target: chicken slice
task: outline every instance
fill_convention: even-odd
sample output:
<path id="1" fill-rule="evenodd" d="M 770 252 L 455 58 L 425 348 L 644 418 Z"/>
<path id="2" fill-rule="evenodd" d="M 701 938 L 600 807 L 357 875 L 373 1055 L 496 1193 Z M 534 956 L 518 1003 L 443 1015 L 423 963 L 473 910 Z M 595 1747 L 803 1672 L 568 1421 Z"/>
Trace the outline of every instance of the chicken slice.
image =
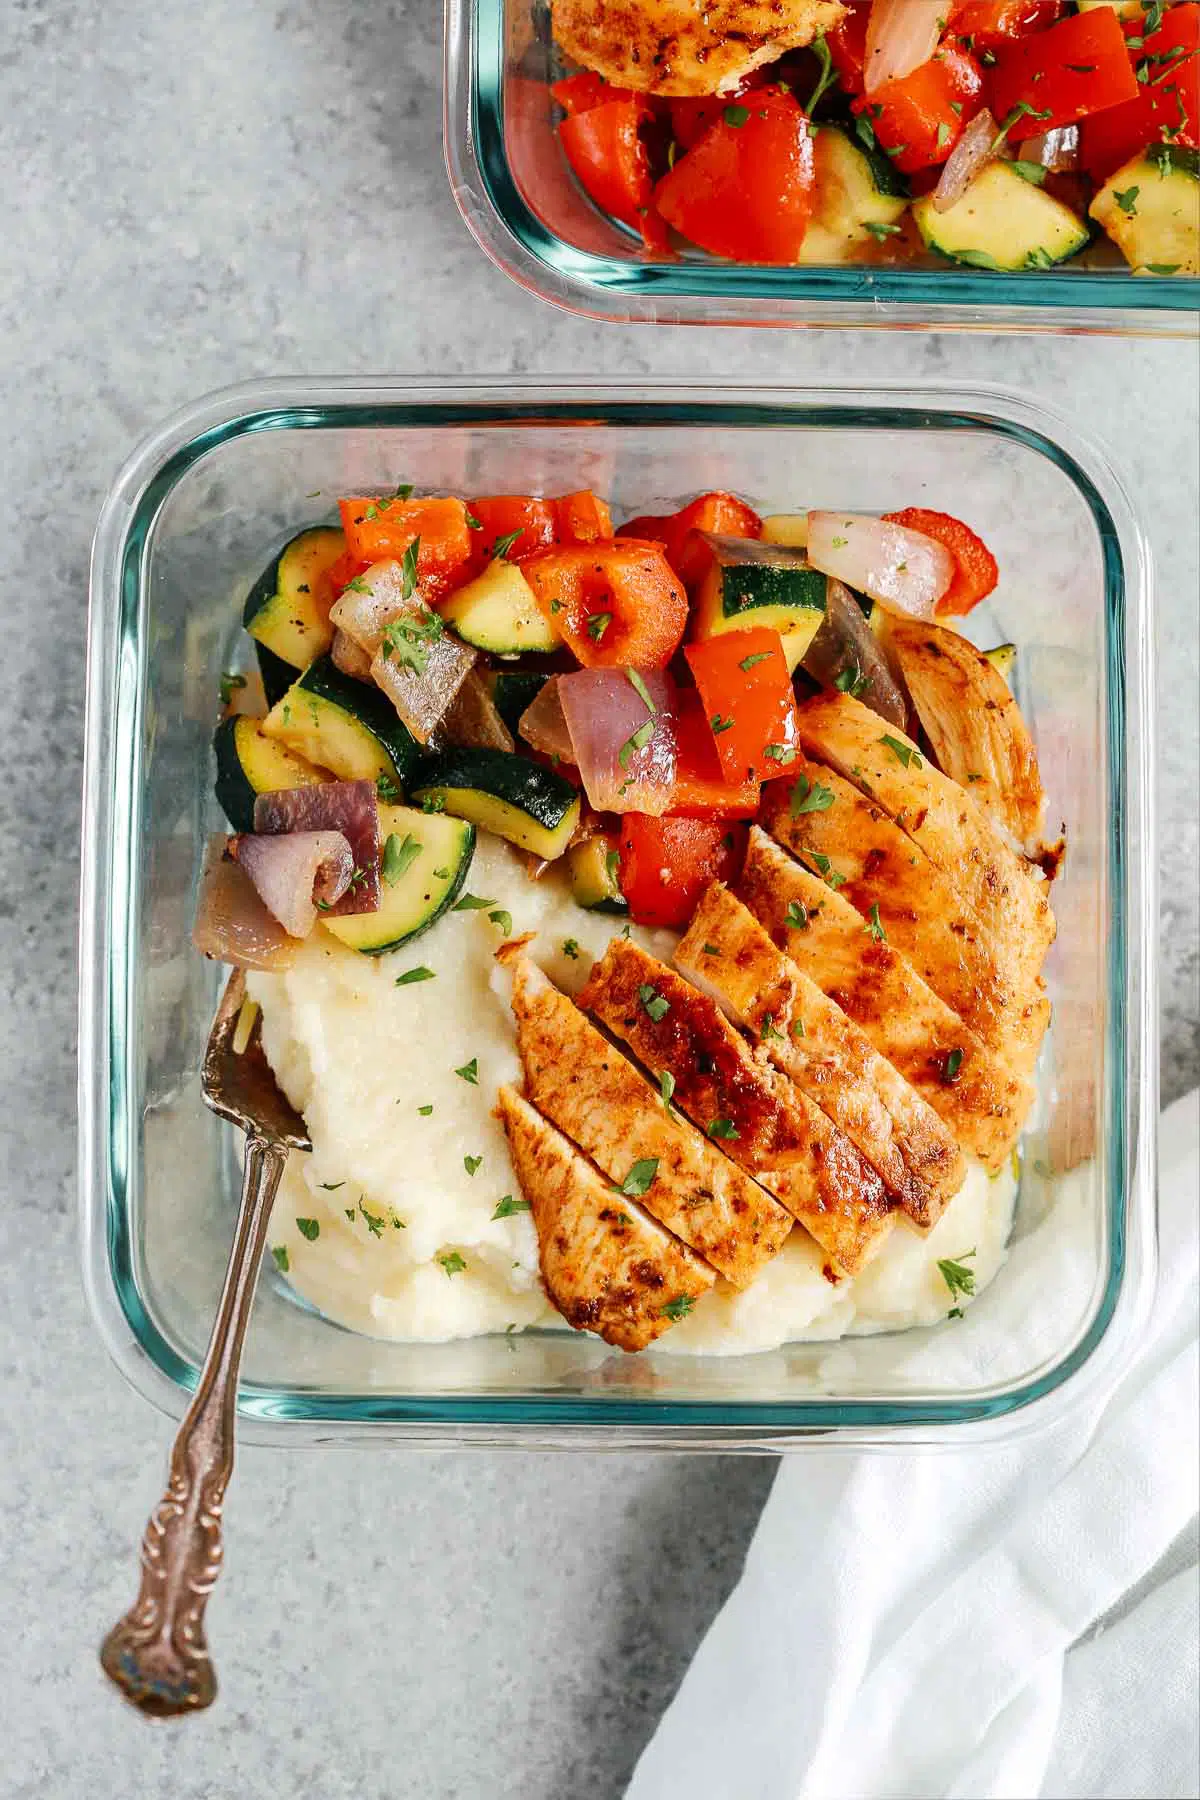
<path id="1" fill-rule="evenodd" d="M 773 782 L 764 788 L 760 818 L 765 828 L 788 850 L 829 871 L 839 882 L 838 891 L 866 919 L 876 906 L 889 943 L 907 957 L 923 980 L 986 1044 L 1023 1076 L 1032 1071 L 1051 1012 L 1042 984 L 1021 985 L 975 917 L 959 898 L 946 874 L 934 865 L 877 805 L 829 768 L 798 758 L 795 783 Z"/>
<path id="2" fill-rule="evenodd" d="M 632 1200 L 618 1195 L 574 1146 L 510 1086 L 500 1088 L 498 1111 L 506 1132 L 514 1170 L 536 1227 L 543 1284 L 551 1301 L 572 1328 L 593 1331 L 607 1342 L 626 1351 L 641 1351 L 686 1314 L 715 1281 L 715 1273 Z"/>
<path id="3" fill-rule="evenodd" d="M 690 927 L 674 954 L 677 967 L 694 982 L 710 991 L 735 1021 L 761 1043 L 763 1051 L 852 1139 L 917 1226 L 931 1227 L 965 1178 L 965 1162 L 957 1145 L 935 1112 L 874 1049 L 867 1038 L 790 959 L 782 954 L 746 907 L 722 883 L 712 883 L 702 896 Z"/>
<path id="4" fill-rule="evenodd" d="M 804 46 L 839 22 L 846 10 L 843 0 L 552 0 L 553 37 L 568 57 L 620 87 L 674 96 L 718 94 L 732 88 L 753 70 L 780 57 L 785 51 Z"/>
<path id="5" fill-rule="evenodd" d="M 1046 801 L 1032 739 L 1004 677 L 970 641 L 957 631 L 887 613 L 886 645 L 898 662 L 914 706 L 943 773 L 967 789 L 978 806 L 999 823 L 1033 857 L 1039 849 Z"/>
<path id="6" fill-rule="evenodd" d="M 1034 989 L 1056 928 L 1044 880 L 1034 880 L 1024 863 L 965 790 L 937 770 L 898 729 L 885 727 L 877 715 L 847 694 L 819 694 L 798 707 L 799 740 L 806 754 L 830 765 L 875 801 L 946 875 L 974 913 L 1021 989 Z"/>
<path id="7" fill-rule="evenodd" d="M 783 1245 L 794 1221 L 788 1211 L 688 1125 L 668 1115 L 659 1097 L 629 1062 L 526 957 L 517 962 L 512 999 L 529 1100 L 584 1151 L 618 1190 L 631 1185 L 647 1210 L 738 1287 L 746 1287 Z"/>
<path id="8" fill-rule="evenodd" d="M 776 1197 L 826 1251 L 838 1272 L 855 1273 L 881 1248 L 897 1217 L 878 1175 L 843 1134 L 799 1089 L 767 1064 L 757 1061 L 715 1002 L 629 940 L 617 938 L 594 968 L 578 999 L 652 1071 L 670 1071 L 674 1082 L 671 1102 L 702 1127 L 717 1118 L 726 1120 L 737 1134 L 722 1140 L 728 1156 Z M 648 1012 L 640 996 L 647 987 L 668 1003 L 666 1011 Z"/>
<path id="9" fill-rule="evenodd" d="M 863 1031 L 878 1051 L 940 1115 L 963 1150 L 996 1171 L 1005 1165 L 1036 1095 L 1032 1085 L 1014 1077 L 1003 1063 L 928 986 L 904 957 L 890 945 L 878 914 L 865 921 L 849 902 L 785 853 L 755 825 L 736 893 L 776 943 Z"/>

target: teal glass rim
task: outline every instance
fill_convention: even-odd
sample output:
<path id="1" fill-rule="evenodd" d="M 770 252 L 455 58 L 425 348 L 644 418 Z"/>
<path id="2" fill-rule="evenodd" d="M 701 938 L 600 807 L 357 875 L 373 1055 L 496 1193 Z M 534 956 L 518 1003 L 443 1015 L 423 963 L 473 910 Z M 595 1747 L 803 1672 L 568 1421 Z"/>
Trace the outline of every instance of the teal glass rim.
<path id="1" fill-rule="evenodd" d="M 754 388 L 734 384 L 554 382 L 351 380 L 255 383 L 205 397 L 145 440 L 118 476 L 101 512 L 92 557 L 81 905 L 79 1076 L 81 1244 L 85 1286 L 94 1318 L 115 1362 L 138 1391 L 176 1417 L 197 1380 L 198 1366 L 161 1330 L 139 1285 L 129 1194 L 138 1159 L 140 1120 L 135 1114 L 133 928 L 141 799 L 140 743 L 145 695 L 144 588 L 154 522 L 175 485 L 198 461 L 228 441 L 256 433 L 422 426 L 546 424 L 795 427 L 990 433 L 1044 456 L 1074 483 L 1096 523 L 1103 563 L 1110 798 L 1105 1084 L 1098 1103 L 1106 1168 L 1108 1267 L 1091 1314 L 1067 1353 L 1017 1386 L 960 1400 L 635 1401 L 595 1394 L 383 1395 L 241 1385 L 238 1410 L 244 1439 L 269 1442 L 338 1442 L 366 1436 L 511 1446 L 778 1448 L 807 1443 L 959 1445 L 964 1437 L 995 1438 L 1048 1419 L 1052 1401 L 1081 1398 L 1120 1364 L 1146 1318 L 1153 1288 L 1157 1097 L 1157 1007 L 1152 927 L 1155 911 L 1149 555 L 1129 499 L 1106 457 L 1052 411 L 994 387 Z"/>
<path id="2" fill-rule="evenodd" d="M 528 290 L 571 311 L 603 319 L 685 323 L 886 327 L 920 325 L 927 328 L 1195 335 L 1200 307 L 1200 278 L 1133 274 L 1125 269 L 1057 269 L 1008 272 L 955 267 L 771 267 L 730 263 L 696 254 L 661 264 L 645 260 L 630 237 L 628 255 L 606 255 L 580 248 L 558 235 L 530 206 L 511 167 L 505 136 L 506 37 L 517 9 L 532 13 L 534 0 L 445 0 L 444 138 L 447 167 L 459 209 L 476 240 L 495 263 Z M 562 156 L 555 139 L 547 132 L 546 155 Z"/>

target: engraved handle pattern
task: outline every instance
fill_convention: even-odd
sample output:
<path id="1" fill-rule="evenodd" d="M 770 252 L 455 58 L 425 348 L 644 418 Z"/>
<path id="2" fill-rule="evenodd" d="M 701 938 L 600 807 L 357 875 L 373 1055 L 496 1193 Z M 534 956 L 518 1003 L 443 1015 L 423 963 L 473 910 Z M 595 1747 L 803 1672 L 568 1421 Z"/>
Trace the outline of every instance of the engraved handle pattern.
<path id="1" fill-rule="evenodd" d="M 252 1133 L 248 1135 L 241 1205 L 218 1310 L 196 1393 L 181 1424 L 171 1453 L 167 1489 L 148 1521 L 141 1551 L 142 1579 L 137 1602 L 109 1634 L 101 1649 L 101 1666 L 131 1702 L 150 1715 L 169 1716 L 204 1709 L 215 1699 L 216 1683 L 204 1632 L 204 1609 L 222 1564 L 222 1504 L 233 1465 L 238 1374 L 273 1202 L 288 1153 L 284 1145 Z"/>

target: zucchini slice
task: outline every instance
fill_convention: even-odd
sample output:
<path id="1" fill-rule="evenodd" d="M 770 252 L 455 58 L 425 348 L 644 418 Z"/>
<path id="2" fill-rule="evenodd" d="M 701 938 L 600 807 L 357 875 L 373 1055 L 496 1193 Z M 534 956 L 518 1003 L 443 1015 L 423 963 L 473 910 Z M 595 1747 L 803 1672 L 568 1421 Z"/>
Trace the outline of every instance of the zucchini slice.
<path id="1" fill-rule="evenodd" d="M 619 855 L 605 836 L 597 835 L 574 846 L 567 852 L 567 866 L 572 896 L 578 905 L 589 910 L 608 913 L 624 913 L 628 907 L 619 885 Z"/>
<path id="2" fill-rule="evenodd" d="M 795 670 L 825 617 L 827 576 L 811 567 L 802 551 L 772 544 L 702 533 L 714 559 L 700 584 L 693 610 L 693 639 L 702 641 L 727 632 L 763 626 L 780 632 L 790 672 Z"/>
<path id="3" fill-rule="evenodd" d="M 330 567 L 345 553 L 345 539 L 340 529 L 314 526 L 293 537 L 256 582 L 243 608 L 243 625 L 256 642 L 293 669 L 303 669 L 330 649 L 333 633 L 328 616 L 333 597 L 328 577 Z"/>
<path id="4" fill-rule="evenodd" d="M 931 194 L 913 201 L 913 215 L 926 246 L 953 260 L 983 269 L 1012 270 L 1044 268 L 1065 260 L 1083 248 L 1089 240 L 1089 228 L 1073 211 L 1046 191 L 1027 182 L 1006 163 L 994 160 L 975 177 L 961 197 L 944 212 L 935 211 Z"/>
<path id="5" fill-rule="evenodd" d="M 490 672 L 485 677 L 491 690 L 493 701 L 502 719 L 515 736 L 521 717 L 550 677 L 543 672 L 524 670 L 499 670 Z"/>
<path id="6" fill-rule="evenodd" d="M 854 260 L 866 245 L 891 235 L 909 203 L 910 193 L 907 184 L 885 155 L 867 150 L 837 126 L 821 124 L 814 137 L 815 207 L 797 259 L 803 266 Z"/>
<path id="7" fill-rule="evenodd" d="M 395 837 L 403 866 L 393 882 L 383 873 L 378 911 L 323 919 L 324 928 L 347 946 L 370 956 L 382 955 L 406 943 L 429 928 L 453 903 L 462 887 L 473 858 L 476 836 L 473 824 L 456 818 L 383 803 L 379 804 L 380 838 L 386 871 L 388 842 Z"/>
<path id="8" fill-rule="evenodd" d="M 255 643 L 255 650 L 267 705 L 272 708 L 297 678 L 297 668 L 284 660 L 261 643 Z"/>
<path id="9" fill-rule="evenodd" d="M 328 778 L 322 771 L 265 733 L 262 720 L 244 716 L 226 718 L 218 727 L 213 740 L 217 769 L 215 795 L 235 832 L 253 832 L 254 799 L 261 793 L 319 784 Z"/>
<path id="10" fill-rule="evenodd" d="M 808 540 L 808 512 L 777 514 L 765 516 L 762 521 L 761 542 L 796 549 L 806 549 Z"/>
<path id="11" fill-rule="evenodd" d="M 343 674 L 327 655 L 310 666 L 271 710 L 262 726 L 265 733 L 299 755 L 345 780 L 387 778 L 405 792 L 421 760 L 421 749 L 386 698 L 374 687 Z"/>
<path id="12" fill-rule="evenodd" d="M 413 789 L 413 798 L 481 826 L 547 861 L 563 855 L 580 819 L 580 794 L 565 778 L 528 757 L 485 749 L 449 748 L 427 760 Z"/>
<path id="13" fill-rule="evenodd" d="M 480 649 L 501 655 L 553 651 L 561 640 L 546 618 L 530 586 L 518 566 L 502 559 L 494 559 L 479 575 L 454 592 L 439 609 L 442 618 L 464 642 Z"/>
<path id="14" fill-rule="evenodd" d="M 1089 209 L 1091 215 L 1119 247 L 1130 265 L 1136 270 L 1153 273 L 1200 274 L 1200 151 L 1173 144 L 1159 144 L 1125 163 L 1096 194 Z"/>
<path id="15" fill-rule="evenodd" d="M 984 651 L 983 655 L 1011 687 L 1011 677 L 1017 653 L 1015 643 L 1008 642 Z"/>

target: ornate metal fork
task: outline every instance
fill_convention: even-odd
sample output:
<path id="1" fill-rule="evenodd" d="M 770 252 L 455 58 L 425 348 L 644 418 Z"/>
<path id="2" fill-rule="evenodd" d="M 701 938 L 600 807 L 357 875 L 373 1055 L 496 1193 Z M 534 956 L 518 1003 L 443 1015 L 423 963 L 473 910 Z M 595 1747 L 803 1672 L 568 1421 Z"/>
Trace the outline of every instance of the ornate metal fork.
<path id="1" fill-rule="evenodd" d="M 201 1710 L 215 1699 L 216 1683 L 204 1631 L 204 1609 L 222 1564 L 222 1508 L 234 1458 L 236 1399 L 241 1358 L 274 1199 L 289 1150 L 311 1148 L 303 1121 L 281 1094 L 262 1050 L 258 1018 L 244 1047 L 234 1048 L 245 993 L 243 972 L 235 971 L 227 984 L 211 1032 L 202 1069 L 202 1090 L 208 1107 L 245 1130 L 247 1142 L 241 1202 L 220 1301 L 197 1387 L 172 1448 L 167 1489 L 147 1523 L 141 1551 L 142 1578 L 137 1602 L 109 1634 L 101 1649 L 102 1667 L 130 1701 L 149 1715 L 170 1716 Z"/>

